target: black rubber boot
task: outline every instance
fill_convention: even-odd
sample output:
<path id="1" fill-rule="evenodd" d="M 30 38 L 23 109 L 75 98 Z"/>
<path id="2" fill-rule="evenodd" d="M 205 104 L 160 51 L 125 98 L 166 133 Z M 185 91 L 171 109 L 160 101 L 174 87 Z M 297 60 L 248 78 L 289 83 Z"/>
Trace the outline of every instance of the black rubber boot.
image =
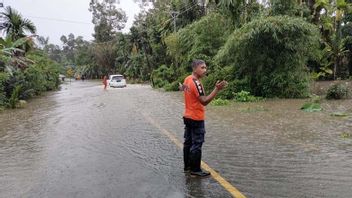
<path id="1" fill-rule="evenodd" d="M 194 176 L 201 177 L 205 177 L 210 176 L 210 172 L 202 170 L 201 167 L 201 151 L 194 153 L 191 154 L 191 175 Z"/>
<path id="2" fill-rule="evenodd" d="M 200 165 L 201 167 L 200 161 L 201 163 L 201 152 L 200 151 L 196 152 L 190 153 L 190 162 L 191 172 L 199 172 L 201 169 Z"/>
<path id="3" fill-rule="evenodd" d="M 183 151 L 184 167 L 184 171 L 185 173 L 189 173 L 191 171 L 190 158 L 190 147 L 186 146 L 184 146 Z"/>
<path id="4" fill-rule="evenodd" d="M 191 171 L 191 175 L 193 176 L 200 177 L 206 177 L 210 176 L 210 172 L 203 170 L 199 170 L 201 171 L 195 172 Z"/>

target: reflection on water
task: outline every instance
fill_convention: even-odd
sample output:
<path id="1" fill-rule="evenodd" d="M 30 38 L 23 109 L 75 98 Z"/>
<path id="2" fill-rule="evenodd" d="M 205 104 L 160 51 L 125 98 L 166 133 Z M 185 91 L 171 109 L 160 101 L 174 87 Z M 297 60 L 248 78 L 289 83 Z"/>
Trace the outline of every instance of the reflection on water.
<path id="1" fill-rule="evenodd" d="M 231 181 L 238 184 L 239 189 L 244 189 L 249 197 L 349 197 L 352 193 L 352 171 L 352 146 L 352 139 L 344 139 L 339 135 L 343 132 L 352 132 L 351 128 L 352 116 L 340 118 L 330 116 L 331 112 L 342 110 L 346 112 L 352 112 L 352 100 L 336 101 L 324 101 L 322 105 L 324 111 L 312 113 L 302 112 L 300 108 L 306 100 L 269 100 L 264 102 L 250 103 L 237 103 L 229 107 L 210 107 L 208 117 L 208 146 L 206 150 L 210 161 L 218 166 L 227 177 L 235 176 Z"/>
<path id="2" fill-rule="evenodd" d="M 352 138 L 342 138 L 342 132 L 352 134 L 352 100 L 328 101 L 322 100 L 323 111 L 310 113 L 299 110 L 307 99 L 276 99 L 252 103 L 234 103 L 229 106 L 207 106 L 206 139 L 204 146 L 204 159 L 207 163 L 218 171 L 248 197 L 350 197 L 352 193 L 352 142 Z M 169 93 L 169 98 L 177 98 L 176 105 L 182 107 L 182 93 Z M 349 115 L 344 117 L 330 116 L 334 112 L 343 112 Z M 182 114 L 182 110 L 178 110 L 176 114 Z M 175 126 L 171 126 L 168 130 L 174 130 Z M 159 111 L 166 111 L 167 107 Z M 178 138 L 182 138 L 181 131 Z M 168 127 L 165 122 L 163 127 Z"/>
<path id="3" fill-rule="evenodd" d="M 131 85 L 123 89 L 110 89 L 104 91 L 98 82 L 77 82 L 64 85 L 61 90 L 30 101 L 27 108 L 5 111 L 0 114 L 0 197 L 117 197 L 135 197 L 140 194 L 146 197 L 231 197 L 212 179 L 199 180 L 191 178 L 182 173 L 182 151 L 142 117 L 141 112 L 150 115 L 163 128 L 173 133 L 181 140 L 183 135 L 182 115 L 183 111 L 182 96 L 181 92 L 169 93 L 152 90 L 149 86 Z M 299 110 L 306 100 L 281 100 L 277 99 L 253 103 L 234 103 L 227 107 L 207 106 L 206 137 L 203 160 L 248 197 L 349 197 L 352 193 L 352 138 L 344 138 L 341 133 L 352 133 L 352 100 L 332 101 L 322 101 L 323 112 L 308 113 Z M 348 116 L 331 116 L 335 112 L 345 112 Z"/>

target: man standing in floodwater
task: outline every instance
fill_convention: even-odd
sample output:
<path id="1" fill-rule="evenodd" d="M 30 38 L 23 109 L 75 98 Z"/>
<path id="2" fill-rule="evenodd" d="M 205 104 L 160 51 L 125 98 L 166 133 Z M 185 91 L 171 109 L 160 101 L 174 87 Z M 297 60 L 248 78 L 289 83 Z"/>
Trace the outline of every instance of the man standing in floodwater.
<path id="1" fill-rule="evenodd" d="M 217 81 L 214 90 L 206 97 L 203 86 L 199 80 L 206 75 L 206 70 L 207 68 L 205 62 L 202 60 L 195 60 L 192 64 L 192 74 L 185 78 L 183 85 L 180 84 L 180 90 L 183 90 L 184 94 L 185 104 L 185 110 L 183 118 L 185 126 L 183 154 L 184 154 L 184 171 L 187 172 L 194 176 L 205 177 L 210 175 L 210 173 L 201 169 L 202 145 L 204 141 L 205 129 L 204 119 L 205 119 L 205 106 L 213 100 L 220 90 L 222 90 L 228 83 L 225 81 Z"/>

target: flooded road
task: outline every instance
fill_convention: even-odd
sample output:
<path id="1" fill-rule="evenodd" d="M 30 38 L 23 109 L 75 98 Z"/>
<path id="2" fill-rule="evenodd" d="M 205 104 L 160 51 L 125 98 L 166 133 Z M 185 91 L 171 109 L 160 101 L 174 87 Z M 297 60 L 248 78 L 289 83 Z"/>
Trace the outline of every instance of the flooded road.
<path id="1" fill-rule="evenodd" d="M 128 197 L 162 198 L 215 197 L 224 198 L 232 196 L 213 178 L 201 179 L 191 178 L 183 173 L 182 152 L 160 129 L 167 130 L 182 141 L 183 131 L 182 117 L 183 109 L 182 93 L 166 93 L 154 90 L 145 85 L 130 85 L 126 88 L 103 90 L 99 82 L 85 82 L 63 84 L 61 90 L 30 101 L 27 108 L 0 112 L 0 197 Z M 247 197 L 339 197 L 344 198 L 352 196 L 352 138 L 343 138 L 342 134 L 352 133 L 352 100 L 324 103 L 322 112 L 308 113 L 298 110 L 306 100 L 269 100 L 264 102 L 250 103 L 235 103 L 225 107 L 210 106 L 207 108 L 206 137 L 203 160 Z M 350 116 L 336 117 L 329 115 L 337 111 L 346 113 Z M 158 128 L 150 120 L 156 121 Z"/>

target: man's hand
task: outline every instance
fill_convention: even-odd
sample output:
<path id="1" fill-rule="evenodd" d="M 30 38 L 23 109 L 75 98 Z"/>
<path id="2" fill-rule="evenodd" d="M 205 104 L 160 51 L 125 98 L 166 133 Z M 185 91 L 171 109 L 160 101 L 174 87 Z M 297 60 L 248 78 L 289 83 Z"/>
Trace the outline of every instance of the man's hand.
<path id="1" fill-rule="evenodd" d="M 227 86 L 228 84 L 228 82 L 224 80 L 222 81 L 217 81 L 215 87 L 216 89 L 220 91 L 221 90 Z"/>
<path id="2" fill-rule="evenodd" d="M 184 87 L 182 83 L 181 85 L 180 81 L 178 84 L 179 86 L 178 85 L 179 91 L 184 91 Z"/>
<path id="3" fill-rule="evenodd" d="M 220 90 L 224 89 L 227 85 L 228 84 L 227 81 L 223 80 L 224 81 L 217 81 L 214 89 L 208 96 L 201 96 L 199 97 L 201 104 L 205 106 L 212 101 Z"/>

